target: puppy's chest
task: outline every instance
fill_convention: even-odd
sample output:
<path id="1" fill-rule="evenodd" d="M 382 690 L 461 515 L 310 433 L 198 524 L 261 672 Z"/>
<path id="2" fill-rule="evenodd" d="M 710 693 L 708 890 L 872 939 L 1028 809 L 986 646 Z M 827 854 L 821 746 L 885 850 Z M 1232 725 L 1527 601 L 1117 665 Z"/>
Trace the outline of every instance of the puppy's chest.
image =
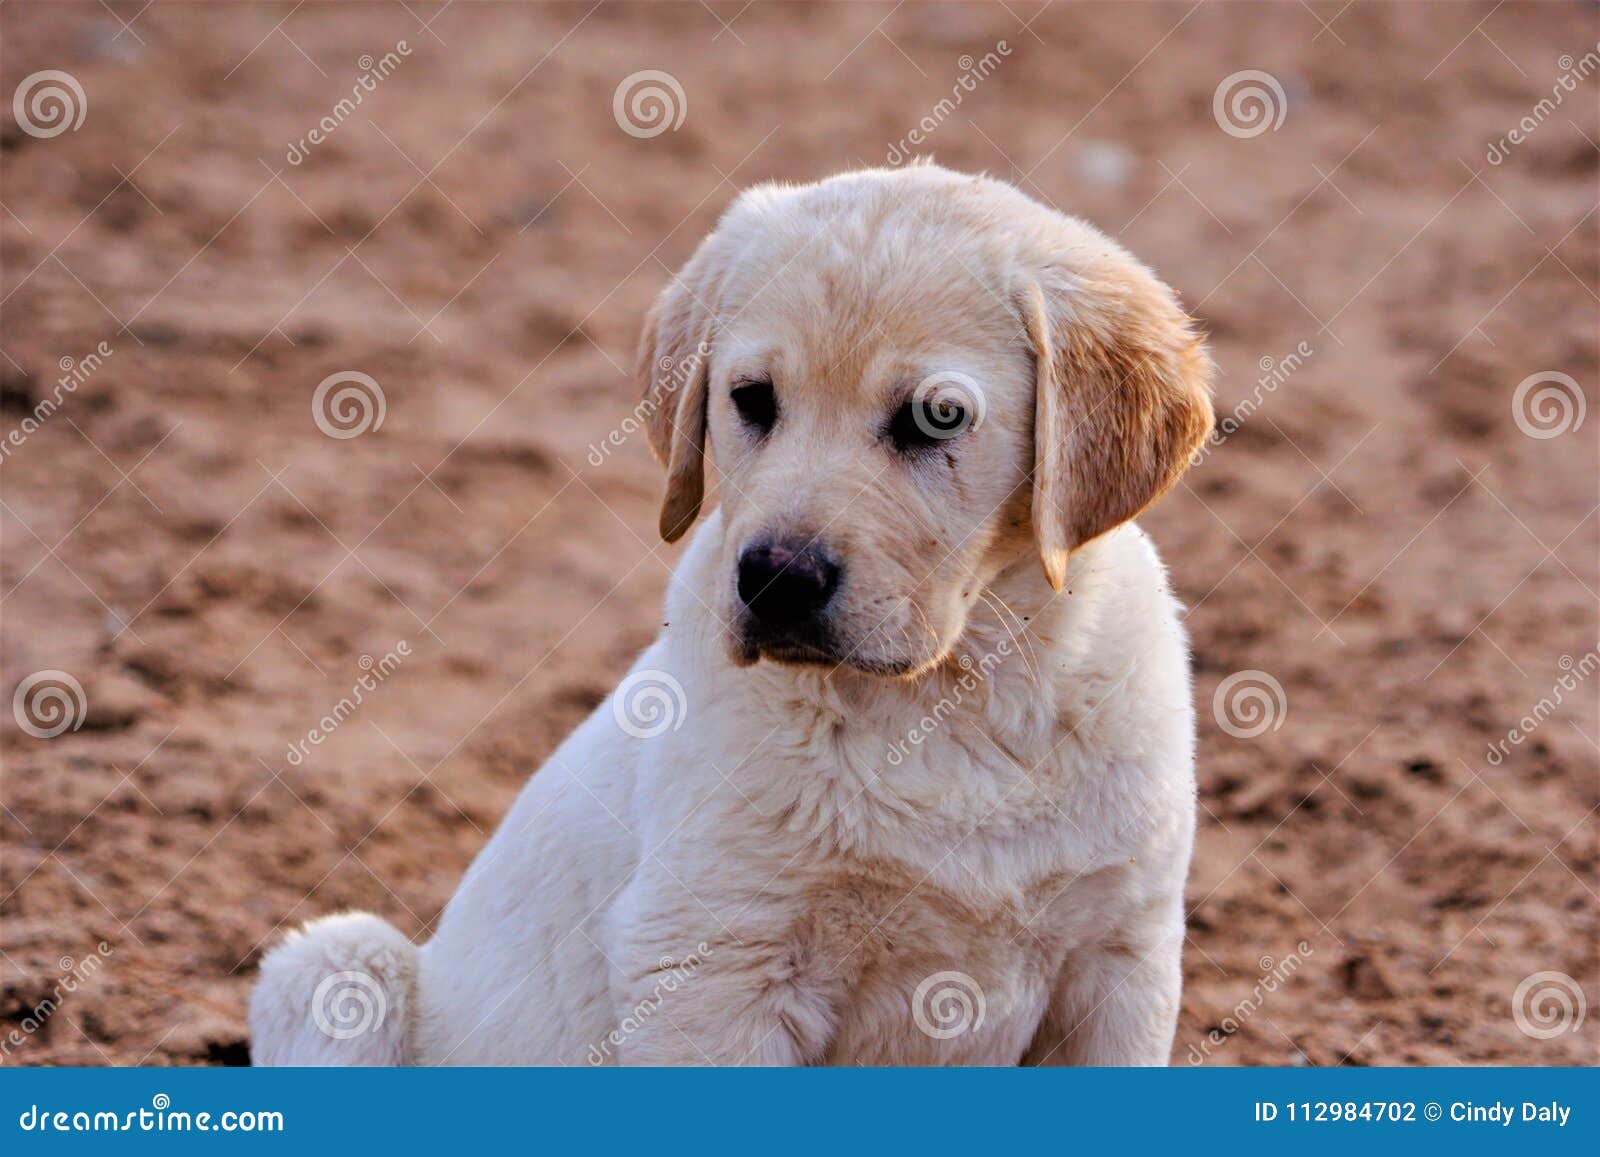
<path id="1" fill-rule="evenodd" d="M 825 1002 L 834 1012 L 827 1038 L 800 1042 L 812 1063 L 885 1065 L 1014 1064 L 1023 1056 L 1044 1014 L 1051 990 L 1075 948 L 1100 936 L 1121 887 L 1119 870 L 1049 875 L 1004 899 L 979 887 L 960 897 L 895 868 L 876 868 L 844 874 L 808 889 L 788 933 L 794 984 L 800 992 Z"/>

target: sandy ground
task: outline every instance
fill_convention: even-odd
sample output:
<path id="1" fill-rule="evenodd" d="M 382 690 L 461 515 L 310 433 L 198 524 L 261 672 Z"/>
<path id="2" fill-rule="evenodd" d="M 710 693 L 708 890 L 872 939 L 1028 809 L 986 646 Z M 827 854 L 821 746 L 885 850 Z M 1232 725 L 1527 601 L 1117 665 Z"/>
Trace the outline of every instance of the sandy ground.
<path id="1" fill-rule="evenodd" d="M 1182 293 L 1213 337 L 1221 412 L 1252 411 L 1147 520 L 1189 605 L 1202 736 L 1180 1064 L 1594 1063 L 1600 1038 L 1597 964 L 1596 415 L 1574 427 L 1519 389 L 1593 404 L 1597 373 L 1597 74 L 1535 113 L 1600 40 L 1600 9 L 1590 3 L 1012 6 L 55 3 L 0 7 L 0 655 L 5 703 L 35 672 L 64 671 L 85 689 L 81 728 L 43 739 L 0 719 L 0 1028 L 4 1063 L 244 1063 L 243 1000 L 264 944 L 290 921 L 359 906 L 423 938 L 475 851 L 553 744 L 597 702 L 653 631 L 674 551 L 654 540 L 659 477 L 639 438 L 592 463 L 589 451 L 633 406 L 632 346 L 646 306 L 738 187 L 767 178 L 811 179 L 897 150 L 1016 179 L 1036 195 L 1089 218 L 1139 252 Z M 359 370 L 381 384 L 385 420 L 345 439 L 326 437 L 312 420 L 318 382 Z M 79 82 L 87 103 L 82 125 L 54 137 L 18 125 L 12 94 L 35 72 L 58 69 Z M 618 126 L 612 95 L 636 71 L 671 73 L 685 116 L 677 130 L 634 136 Z M 1213 97 L 1225 77 L 1265 71 L 1281 90 L 1257 135 L 1222 130 Z M 402 644 L 410 652 L 352 717 L 295 765 L 289 751 L 364 673 Z M 383 79 L 322 141 L 288 154 L 390 52 Z M 1275 696 L 1264 725 L 1213 698 L 1232 675 Z M 1587 1020 L 1540 1032 L 1556 1004 L 1586 992 Z M 1489 150 L 1526 116 L 1539 119 L 1496 165 Z M 33 428 L 35 408 L 60 393 L 60 409 Z"/>

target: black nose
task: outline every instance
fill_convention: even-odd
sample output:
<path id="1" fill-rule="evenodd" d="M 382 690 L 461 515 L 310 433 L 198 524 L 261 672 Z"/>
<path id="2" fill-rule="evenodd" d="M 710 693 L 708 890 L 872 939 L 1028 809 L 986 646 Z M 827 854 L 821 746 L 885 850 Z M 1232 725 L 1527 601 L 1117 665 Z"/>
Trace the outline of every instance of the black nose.
<path id="1" fill-rule="evenodd" d="M 738 560 L 738 594 L 751 613 L 765 627 L 775 630 L 792 628 L 813 620 L 829 602 L 838 584 L 839 568 L 821 548 L 802 541 L 772 543 L 760 542 L 747 546 Z"/>

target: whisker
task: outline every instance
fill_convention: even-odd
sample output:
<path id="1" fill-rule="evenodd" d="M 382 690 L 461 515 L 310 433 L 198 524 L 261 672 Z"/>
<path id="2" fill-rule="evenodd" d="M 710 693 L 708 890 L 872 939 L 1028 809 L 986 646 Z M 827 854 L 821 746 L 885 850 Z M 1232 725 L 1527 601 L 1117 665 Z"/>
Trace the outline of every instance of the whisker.
<path id="1" fill-rule="evenodd" d="M 1026 635 L 1026 630 L 1020 618 L 1005 602 L 1002 598 L 986 585 L 979 590 L 979 595 L 995 613 L 997 621 L 1006 631 L 1015 647 L 1032 684 L 1037 690 L 1041 685 L 1041 678 L 1036 664 L 1029 661 L 1029 651 L 1002 613 L 1009 614 Z"/>

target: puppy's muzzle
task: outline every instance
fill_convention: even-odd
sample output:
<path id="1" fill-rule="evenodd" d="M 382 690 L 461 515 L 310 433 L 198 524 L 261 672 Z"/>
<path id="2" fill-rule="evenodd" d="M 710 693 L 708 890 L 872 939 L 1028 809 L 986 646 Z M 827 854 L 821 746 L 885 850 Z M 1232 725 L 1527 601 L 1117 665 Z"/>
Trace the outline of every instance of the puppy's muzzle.
<path id="1" fill-rule="evenodd" d="M 828 650 L 824 617 L 840 583 L 841 567 L 824 548 L 803 539 L 785 539 L 776 541 L 758 540 L 746 546 L 739 556 L 737 567 L 737 590 L 747 614 L 745 628 L 749 641 L 759 646 L 792 645 L 815 650 Z"/>

